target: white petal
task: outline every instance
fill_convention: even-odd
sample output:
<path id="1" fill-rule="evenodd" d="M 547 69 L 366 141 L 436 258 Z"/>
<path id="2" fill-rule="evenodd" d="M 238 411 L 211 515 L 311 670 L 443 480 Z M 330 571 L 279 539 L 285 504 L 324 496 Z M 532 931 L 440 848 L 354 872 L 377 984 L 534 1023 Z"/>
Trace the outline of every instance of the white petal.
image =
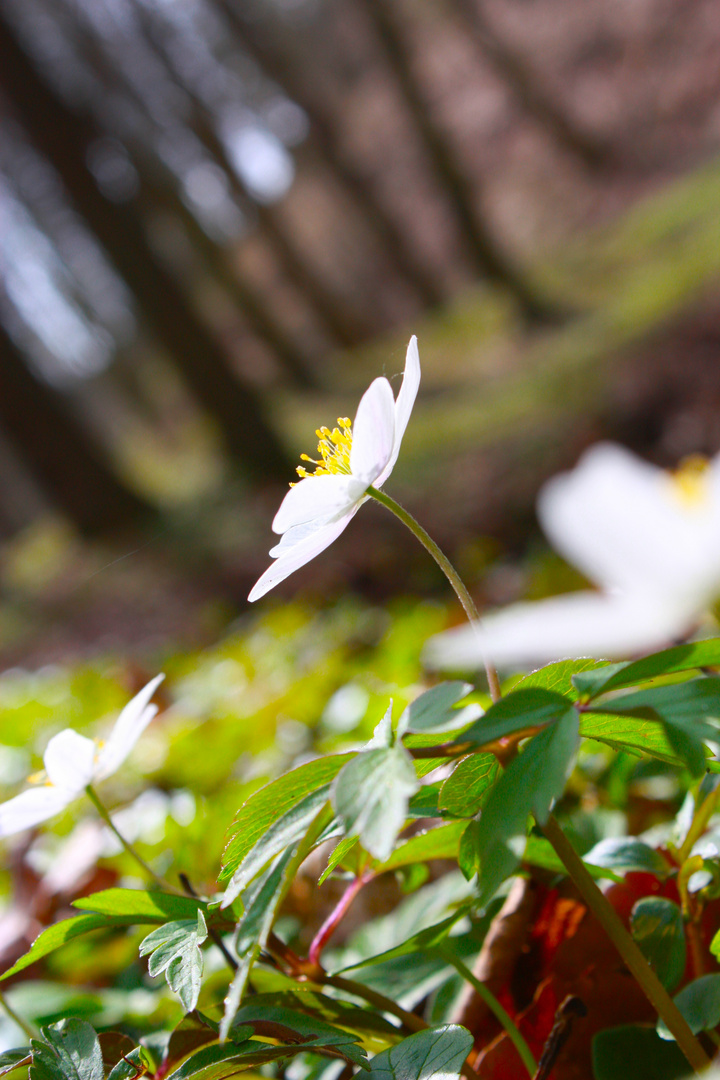
<path id="1" fill-rule="evenodd" d="M 251 603 L 260 598 L 295 571 L 310 561 L 329 546 L 345 528 L 355 513 L 360 503 L 356 503 L 347 515 L 317 529 L 292 546 L 288 546 L 287 550 L 264 572 L 249 594 L 248 599 Z"/>
<path id="2" fill-rule="evenodd" d="M 644 595 L 612 596 L 580 591 L 537 603 L 516 605 L 481 620 L 475 632 L 471 626 L 461 627 L 433 637 L 426 646 L 425 660 L 432 667 L 474 670 L 482 667 L 482 652 L 497 665 L 525 667 L 573 657 L 623 658 L 665 646 L 689 630 L 693 614 L 678 607 L 659 605 L 655 598 Z"/>
<path id="3" fill-rule="evenodd" d="M 52 785 L 74 795 L 82 791 L 93 780 L 97 745 L 94 741 L 81 735 L 72 729 L 68 728 L 53 736 L 48 743 L 44 756 L 44 763 L 48 778 Z"/>
<path id="4" fill-rule="evenodd" d="M 29 789 L 10 800 L 0 804 L 0 837 L 6 837 L 35 826 L 59 813 L 76 797 L 76 793 L 59 788 L 52 785 L 44 784 Z"/>
<path id="5" fill-rule="evenodd" d="M 382 473 L 377 479 L 376 484 L 381 485 L 389 476 L 397 460 L 403 438 L 416 398 L 420 381 L 420 367 L 417 338 L 413 335 L 408 346 L 403 381 L 395 403 L 395 424 L 393 449 L 391 457 Z"/>
<path id="6" fill-rule="evenodd" d="M 700 606 L 711 599 L 720 586 L 720 482 L 714 466 L 709 470 L 704 498 L 685 500 L 671 475 L 644 462 L 619 446 L 599 444 L 585 454 L 573 472 L 556 477 L 545 486 L 538 501 L 538 516 L 551 542 L 560 552 L 598 584 L 628 592 L 643 590 Z"/>
<path id="7" fill-rule="evenodd" d="M 157 706 L 150 704 L 150 699 L 165 676 L 161 674 L 151 680 L 122 710 L 106 742 L 98 753 L 94 779 L 100 780 L 114 773 L 125 760 L 140 736 L 157 712 Z"/>
<path id="8" fill-rule="evenodd" d="M 353 434 L 350 455 L 351 473 L 368 487 L 385 468 L 391 457 L 393 451 L 395 418 L 395 403 L 391 387 L 387 379 L 381 377 L 374 380 L 361 399 L 353 425 Z"/>
<path id="9" fill-rule="evenodd" d="M 362 485 L 350 475 L 340 474 L 305 477 L 288 491 L 272 523 L 273 531 L 280 534 L 284 533 L 289 529 L 308 522 L 317 522 L 321 524 L 346 511 L 364 489 Z"/>

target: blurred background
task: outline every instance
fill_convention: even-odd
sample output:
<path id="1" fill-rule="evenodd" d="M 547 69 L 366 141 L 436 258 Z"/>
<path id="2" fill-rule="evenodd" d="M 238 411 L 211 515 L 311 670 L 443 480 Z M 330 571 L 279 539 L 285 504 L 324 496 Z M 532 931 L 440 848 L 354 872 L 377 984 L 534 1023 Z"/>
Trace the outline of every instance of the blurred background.
<path id="1" fill-rule="evenodd" d="M 720 65 L 720 10 L 713 0 L 635 0 L 631 3 L 560 0 L 0 0 L 0 661 L 5 669 L 30 668 L 113 654 L 141 658 L 215 642 L 246 608 L 246 592 L 269 561 L 270 522 L 302 451 L 315 451 L 314 428 L 353 412 L 371 378 L 386 373 L 397 389 L 410 333 L 418 336 L 424 381 L 391 487 L 452 555 L 483 604 L 570 588 L 576 580 L 543 546 L 532 512 L 538 486 L 598 438 L 614 438 L 663 465 L 720 448 Z M 445 586 L 426 556 L 382 509 L 368 505 L 335 546 L 262 603 L 270 607 L 299 592 L 324 605 L 350 590 L 374 605 L 398 594 L 445 598 Z"/>
<path id="2" fill-rule="evenodd" d="M 539 486 L 599 438 L 616 439 L 664 467 L 720 447 L 720 4 L 712 0 L 139 0 L 0 0 L 0 797 L 9 798 L 40 763 L 49 735 L 66 726 L 101 735 L 130 695 L 159 670 L 166 671 L 161 714 L 103 795 L 124 814 L 123 830 L 163 872 L 187 871 L 200 889 L 214 887 L 225 829 L 248 792 L 300 761 L 366 739 L 392 699 L 397 713 L 427 682 L 418 657 L 427 638 L 461 616 L 425 552 L 381 506 L 367 505 L 333 546 L 251 609 L 246 594 L 269 562 L 270 524 L 302 452 L 314 453 L 316 427 L 353 414 L 370 380 L 384 373 L 398 390 L 410 333 L 418 334 L 423 384 L 388 491 L 408 506 L 449 553 L 483 607 L 565 591 L 582 583 L 540 536 L 532 509 Z M 82 802 L 41 833 L 19 836 L 7 848 L 0 891 L 0 965 L 19 957 L 42 926 L 71 912 L 69 899 L 133 874 Z M 131 937 L 68 945 L 47 980 L 13 985 L 10 1000 L 25 1016 L 47 1022 L 71 1011 L 103 1026 L 129 1015 L 152 1031 L 175 1002 L 148 989 Z M 587 849 L 609 829 L 637 831 L 675 812 L 683 795 L 670 766 L 595 751 L 572 791 L 595 809 L 575 825 Z M 314 876 L 292 894 L 293 919 L 306 928 L 321 918 Z M 609 771 L 604 819 L 592 802 L 601 768 Z M 0 1021 L 0 1046 L 17 1045 L 17 1034 Z"/>

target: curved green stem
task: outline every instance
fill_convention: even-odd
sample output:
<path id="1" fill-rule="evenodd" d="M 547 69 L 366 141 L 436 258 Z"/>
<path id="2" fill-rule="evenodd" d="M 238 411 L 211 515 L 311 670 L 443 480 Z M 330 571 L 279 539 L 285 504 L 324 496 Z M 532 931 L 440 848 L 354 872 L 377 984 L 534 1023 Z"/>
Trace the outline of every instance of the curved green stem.
<path id="1" fill-rule="evenodd" d="M 8 1003 L 4 993 L 0 992 L 0 1005 L 7 1015 L 23 1032 L 30 1041 L 38 1037 L 38 1032 L 26 1021 L 20 1016 L 15 1011 Z"/>
<path id="2" fill-rule="evenodd" d="M 551 816 L 543 827 L 544 832 L 587 905 L 598 920 L 648 999 L 665 1023 L 693 1069 L 698 1072 L 709 1067 L 710 1061 L 682 1015 L 648 963 L 633 939 L 565 836 L 555 818 Z M 406 510 L 385 493 L 371 486 L 366 493 L 391 511 L 407 527 L 426 549 L 446 576 L 473 626 L 479 622 L 477 609 L 458 573 L 432 538 Z M 497 674 L 493 666 L 486 662 L 485 666 L 492 700 L 496 701 L 502 696 Z"/>
<path id="3" fill-rule="evenodd" d="M 175 893 L 181 892 L 172 886 L 156 873 L 120 832 L 112 820 L 110 815 L 91 784 L 85 790 L 101 818 L 119 841 L 124 849 L 134 860 L 148 877 L 161 889 Z"/>
<path id="4" fill-rule="evenodd" d="M 440 946 L 436 949 L 440 954 L 476 991 L 500 1023 L 515 1047 L 530 1077 L 534 1077 L 537 1068 L 537 1064 L 523 1036 L 510 1016 L 487 986 L 477 978 L 469 967 L 446 946 Z"/>
<path id="5" fill-rule="evenodd" d="M 589 908 L 598 920 L 618 951 L 622 959 L 659 1015 L 664 1021 L 692 1068 L 698 1073 L 710 1066 L 711 1062 L 676 1005 L 659 980 L 632 937 L 625 928 L 616 912 L 599 888 L 552 814 L 542 829 Z"/>
<path id="6" fill-rule="evenodd" d="M 319 982 L 331 986 L 364 1000 L 381 1010 L 397 1017 L 409 1031 L 414 1032 L 425 1030 L 429 1027 L 423 1019 L 404 1009 L 393 1000 L 363 984 L 339 975 L 330 975 L 326 973 L 319 973 L 313 978 Z"/>
<path id="7" fill-rule="evenodd" d="M 367 494 L 393 513 L 412 533 L 429 553 L 444 574 L 460 602 L 473 628 L 479 621 L 479 615 L 473 600 L 460 576 L 449 560 L 425 530 L 410 513 L 383 491 L 370 486 L 367 490 Z M 497 672 L 492 664 L 483 659 L 491 697 L 494 702 L 501 697 L 501 690 Z"/>

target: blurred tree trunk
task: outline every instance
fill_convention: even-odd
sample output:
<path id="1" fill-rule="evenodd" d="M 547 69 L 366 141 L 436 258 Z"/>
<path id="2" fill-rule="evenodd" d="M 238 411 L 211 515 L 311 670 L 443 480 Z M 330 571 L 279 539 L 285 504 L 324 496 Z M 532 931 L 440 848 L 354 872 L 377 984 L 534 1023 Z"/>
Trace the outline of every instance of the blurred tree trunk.
<path id="1" fill-rule="evenodd" d="M 432 118 L 423 97 L 423 93 L 413 70 L 411 59 L 399 21 L 396 0 L 363 0 L 382 44 L 406 105 L 413 118 L 441 186 L 450 198 L 461 230 L 464 245 L 478 272 L 496 284 L 506 289 L 515 297 L 525 318 L 532 322 L 557 319 L 557 312 L 534 288 L 501 248 L 493 237 L 476 205 L 477 195 L 463 168 L 449 139 Z"/>
<path id="2" fill-rule="evenodd" d="M 111 202 L 102 195 L 86 163 L 87 150 L 97 136 L 91 122 L 74 114 L 42 78 L 4 19 L 0 19 L 0 83 L 33 141 L 55 167 L 78 211 L 82 214 L 133 293 L 143 315 L 182 372 L 189 387 L 218 424 L 231 454 L 257 479 L 286 478 L 292 468 L 281 442 L 266 420 L 258 396 L 234 375 L 220 346 L 189 307 L 177 283 L 158 260 L 147 242 L 141 223 L 129 205 Z"/>
<path id="3" fill-rule="evenodd" d="M 144 185 L 140 197 L 143 202 L 146 187 L 152 196 L 147 200 L 151 207 L 155 203 L 165 207 L 182 222 L 194 249 L 200 257 L 207 277 L 214 278 L 247 319 L 257 337 L 269 348 L 280 368 L 286 372 L 291 382 L 301 389 L 316 388 L 317 382 L 308 359 L 281 326 L 267 301 L 235 263 L 231 264 L 226 247 L 212 240 L 178 194 L 177 179 L 159 155 L 151 152 L 131 124 L 125 124 L 119 134 L 137 164 Z M 76 21 L 73 28 L 74 38 L 101 85 L 101 93 L 111 93 L 115 82 L 119 81 L 128 97 L 135 103 L 141 115 L 145 114 L 145 104 L 138 96 L 135 89 L 118 65 L 110 67 L 96 39 Z"/>
<path id="4" fill-rule="evenodd" d="M 282 270 L 313 313 L 318 323 L 329 337 L 344 346 L 350 347 L 371 336 L 371 328 L 362 325 L 359 317 L 318 273 L 298 246 L 285 221 L 278 205 L 265 203 L 255 198 L 241 181 L 224 145 L 204 107 L 196 98 L 189 87 L 184 86 L 191 102 L 190 114 L 187 118 L 188 125 L 207 149 L 210 155 L 222 165 L 234 192 L 241 202 L 250 203 L 259 221 L 261 229 Z M 149 45 L 153 47 L 156 60 L 165 70 L 168 80 L 183 85 L 183 72 L 166 46 L 146 8 L 140 0 L 133 0 L 133 7 Z"/>
<path id="5" fill-rule="evenodd" d="M 329 101 L 313 90 L 312 78 L 298 58 L 283 44 L 271 24 L 262 25 L 266 17 L 250 10 L 246 0 L 221 0 L 238 33 L 242 44 L 262 68 L 308 116 L 311 126 L 311 139 L 320 157 L 326 162 L 335 178 L 358 206 L 396 272 L 412 286 L 426 305 L 435 306 L 444 303 L 444 290 L 421 256 L 412 247 L 397 222 L 377 197 L 368 179 L 344 153 L 338 136 L 339 122 Z"/>
<path id="6" fill-rule="evenodd" d="M 32 375 L 20 351 L 4 327 L 0 323 L 0 427 L 49 500 L 67 514 L 81 532 L 87 535 L 107 533 L 151 513 L 149 506 L 124 486 L 110 468 L 99 448 L 64 406 L 61 395 Z"/>
<path id="7" fill-rule="evenodd" d="M 541 78 L 526 57 L 522 57 L 500 38 L 489 22 L 483 7 L 484 0 L 452 0 L 452 4 L 465 29 L 476 41 L 483 56 L 487 58 L 525 110 L 534 117 L 547 130 L 557 143 L 569 151 L 588 168 L 594 170 L 608 166 L 612 160 L 612 150 L 607 142 L 578 125 L 553 99 L 546 89 Z"/>

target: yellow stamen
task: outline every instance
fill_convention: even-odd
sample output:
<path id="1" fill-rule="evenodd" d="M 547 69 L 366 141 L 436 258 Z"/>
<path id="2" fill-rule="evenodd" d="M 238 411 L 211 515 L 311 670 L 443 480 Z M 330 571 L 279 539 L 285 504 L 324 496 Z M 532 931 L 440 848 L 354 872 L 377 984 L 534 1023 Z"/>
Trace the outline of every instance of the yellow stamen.
<path id="1" fill-rule="evenodd" d="M 338 426 L 331 430 L 325 426 L 317 429 L 319 459 L 314 459 L 306 454 L 301 454 L 301 460 L 308 462 L 315 466 L 314 470 L 309 471 L 303 466 L 298 466 L 296 470 L 301 479 L 313 476 L 335 474 L 350 474 L 350 452 L 352 444 L 352 435 L 351 420 L 345 416 L 337 419 Z"/>
<path id="2" fill-rule="evenodd" d="M 709 462 L 703 455 L 696 454 L 684 458 L 680 463 L 677 469 L 670 474 L 674 492 L 677 498 L 687 507 L 697 508 L 706 502 L 708 493 L 707 474 Z"/>

